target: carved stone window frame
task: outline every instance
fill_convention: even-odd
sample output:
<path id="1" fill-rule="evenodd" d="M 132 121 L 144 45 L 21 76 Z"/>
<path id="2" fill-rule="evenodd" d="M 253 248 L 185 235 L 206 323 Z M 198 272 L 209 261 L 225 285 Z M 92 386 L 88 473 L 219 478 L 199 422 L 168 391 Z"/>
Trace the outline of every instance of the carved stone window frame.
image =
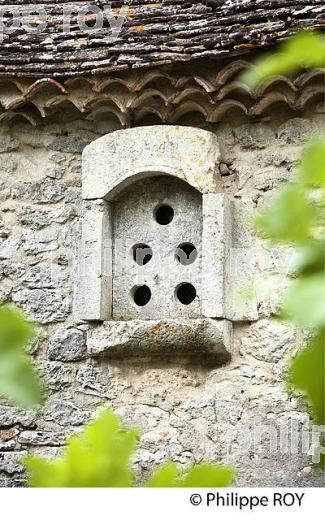
<path id="1" fill-rule="evenodd" d="M 210 132 L 196 128 L 176 126 L 154 126 L 120 130 L 99 138 L 84 149 L 82 160 L 82 212 L 78 237 L 75 276 L 74 314 L 76 320 L 98 323 L 91 327 L 88 336 L 88 348 L 92 354 L 109 353 L 115 355 L 147 351 L 153 343 L 152 330 L 157 323 L 171 331 L 167 340 L 176 353 L 199 351 L 231 353 L 232 329 L 227 306 L 228 281 L 227 274 L 230 258 L 231 236 L 231 206 L 227 196 L 220 192 L 219 173 L 220 150 L 216 136 Z M 117 194 L 137 180 L 155 175 L 169 175 L 185 181 L 201 193 L 203 222 L 202 241 L 202 319 L 165 320 L 151 320 L 134 323 L 140 320 L 117 322 L 112 319 L 112 202 Z M 166 350 L 166 344 L 160 344 L 159 338 L 155 338 L 156 351 Z M 195 337 L 201 345 L 195 347 Z"/>

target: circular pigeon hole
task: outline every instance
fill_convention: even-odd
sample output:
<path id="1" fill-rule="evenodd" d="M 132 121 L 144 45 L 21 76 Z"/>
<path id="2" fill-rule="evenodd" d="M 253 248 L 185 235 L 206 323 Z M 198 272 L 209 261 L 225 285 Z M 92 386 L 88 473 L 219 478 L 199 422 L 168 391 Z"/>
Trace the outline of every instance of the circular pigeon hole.
<path id="1" fill-rule="evenodd" d="M 194 263 L 197 258 L 198 253 L 196 247 L 191 243 L 185 243 L 180 245 L 179 245 L 176 250 L 175 257 L 180 264 L 185 265 L 189 265 L 193 263 Z"/>
<path id="2" fill-rule="evenodd" d="M 147 264 L 151 260 L 153 256 L 153 252 L 150 246 L 146 245 L 147 244 L 139 243 L 141 244 L 137 244 L 132 247 L 132 253 L 133 259 L 139 266 L 143 266 Z"/>
<path id="3" fill-rule="evenodd" d="M 184 305 L 189 305 L 193 302 L 196 297 L 197 293 L 195 288 L 192 284 L 188 283 L 183 283 L 177 287 L 176 290 L 176 296 L 180 303 Z"/>
<path id="4" fill-rule="evenodd" d="M 145 285 L 141 285 L 143 286 L 137 286 L 132 289 L 132 292 L 134 303 L 138 306 L 142 307 L 148 304 L 151 298 L 151 291 L 149 287 Z"/>
<path id="5" fill-rule="evenodd" d="M 154 212 L 154 216 L 158 224 L 163 225 L 167 225 L 171 223 L 174 217 L 174 210 L 171 206 L 166 204 L 162 204 L 157 207 Z"/>

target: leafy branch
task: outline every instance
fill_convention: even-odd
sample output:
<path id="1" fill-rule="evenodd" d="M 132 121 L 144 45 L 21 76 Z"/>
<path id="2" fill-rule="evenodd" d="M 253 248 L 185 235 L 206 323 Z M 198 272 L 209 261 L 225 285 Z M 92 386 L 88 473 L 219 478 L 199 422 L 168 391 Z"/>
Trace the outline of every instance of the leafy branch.
<path id="1" fill-rule="evenodd" d="M 302 68 L 313 68 L 324 67 L 325 59 L 325 44 L 323 36 L 319 34 L 306 31 L 299 33 L 295 36 L 285 41 L 278 53 L 273 54 L 256 62 L 255 66 L 244 74 L 242 78 L 245 83 L 251 88 L 253 88 L 274 76 L 284 74 L 290 73 Z"/>
<path id="2" fill-rule="evenodd" d="M 8 306 L 0 306 L 0 395 L 10 400 L 20 407 L 27 408 L 33 407 L 42 403 L 44 397 L 43 392 L 43 387 L 39 375 L 35 370 L 29 357 L 26 350 L 26 345 L 30 344 L 36 337 L 36 330 L 35 326 L 26 320 L 24 316 L 18 309 Z"/>
<path id="3" fill-rule="evenodd" d="M 293 389 L 303 393 L 307 400 L 313 420 L 318 424 L 325 424 L 325 403 L 324 399 L 325 385 L 324 377 L 325 363 L 324 353 L 325 337 L 325 224 L 325 138 L 319 138 L 314 140 L 305 148 L 295 180 L 283 187 L 268 207 L 261 211 L 255 222 L 256 228 L 261 236 L 268 239 L 274 244 L 289 244 L 295 246 L 297 253 L 297 260 L 292 282 L 286 294 L 279 318 L 293 322 L 297 326 L 310 331 L 311 337 L 309 343 L 291 362 L 289 369 L 289 384 Z M 288 40 L 278 53 L 259 63 L 244 75 L 244 80 L 252 87 L 275 75 L 294 71 L 302 67 L 316 68 L 325 64 L 325 45 L 323 37 L 314 33 L 303 32 Z"/>

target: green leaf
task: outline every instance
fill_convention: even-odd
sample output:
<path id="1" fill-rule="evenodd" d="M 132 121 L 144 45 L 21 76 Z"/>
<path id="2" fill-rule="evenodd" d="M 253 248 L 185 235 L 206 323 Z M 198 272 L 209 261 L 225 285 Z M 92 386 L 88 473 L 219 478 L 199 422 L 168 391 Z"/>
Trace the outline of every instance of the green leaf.
<path id="1" fill-rule="evenodd" d="M 307 276 L 323 272 L 325 264 L 325 240 L 322 239 L 318 240 L 313 240 L 306 242 L 298 248 L 294 259 L 292 268 L 295 273 L 301 276 Z"/>
<path id="2" fill-rule="evenodd" d="M 36 487 L 63 487 L 63 483 L 65 480 L 65 465 L 61 462 L 53 461 L 50 467 L 47 460 L 35 455 L 26 457 L 23 461 L 27 468 L 29 475 L 29 485 Z"/>
<path id="3" fill-rule="evenodd" d="M 170 464 L 163 467 L 154 472 L 146 485 L 149 487 L 158 487 L 162 488 L 171 487 L 201 488 L 208 487 L 227 487 L 233 482 L 235 475 L 234 469 L 230 467 L 202 463 L 195 466 L 185 473 L 175 464 Z"/>
<path id="4" fill-rule="evenodd" d="M 153 473 L 146 484 L 146 487 L 159 488 L 180 487 L 178 486 L 179 476 L 179 470 L 176 463 L 171 463 L 160 468 Z"/>
<path id="5" fill-rule="evenodd" d="M 322 330 L 317 336 L 311 346 L 308 347 L 301 351 L 293 360 L 290 367 L 289 381 L 292 388 L 305 394 L 310 407 L 313 418 L 317 424 L 325 425 L 325 401 L 324 397 L 325 389 L 325 380 L 324 376 L 325 360 L 325 330 Z"/>
<path id="6" fill-rule="evenodd" d="M 29 476 L 29 484 L 34 487 L 129 487 L 133 484 L 134 476 L 130 462 L 130 458 L 137 445 L 138 433 L 136 429 L 126 430 L 122 428 L 119 418 L 112 412 L 106 410 L 101 413 L 99 417 L 87 426 L 82 434 L 68 440 L 65 453 L 62 457 L 55 460 L 46 460 L 36 456 L 27 456 L 24 460 Z"/>
<path id="7" fill-rule="evenodd" d="M 325 277 L 323 272 L 296 280 L 289 289 L 286 296 L 280 316 L 285 319 L 289 319 L 301 327 L 309 327 L 315 329 L 325 327 Z"/>
<path id="8" fill-rule="evenodd" d="M 43 399 L 43 391 L 40 379 L 33 367 L 26 350 L 27 345 L 35 338 L 36 330 L 34 326 L 24 318 L 23 314 L 15 308 L 7 306 L 0 306 L 0 394 L 12 401 L 17 405 L 26 408 L 35 406 L 41 403 Z"/>
<path id="9" fill-rule="evenodd" d="M 205 464 L 201 464 L 196 466 L 195 466 L 185 475 L 183 483 L 183 487 L 225 487 L 230 486 L 235 476 L 235 472 L 232 468 L 224 466 L 220 466 Z"/>
<path id="10" fill-rule="evenodd" d="M 270 206 L 259 214 L 255 220 L 255 225 L 260 234 L 264 238 L 268 238 L 277 243 L 302 243 L 309 239 L 316 224 L 317 208 L 308 201 L 308 194 L 299 184 L 287 183 L 275 197 Z"/>
<path id="11" fill-rule="evenodd" d="M 255 67 L 246 72 L 241 78 L 249 87 L 253 88 L 273 76 L 290 73 L 303 68 L 308 68 L 323 67 L 325 62 L 325 45 L 323 36 L 319 34 L 306 31 L 303 31 L 292 38 L 285 41 L 278 53 L 271 55 L 270 57 L 257 62 Z"/>
<path id="12" fill-rule="evenodd" d="M 319 138 L 312 141 L 306 148 L 303 154 L 302 159 L 300 171 L 300 178 L 303 183 L 310 186 L 321 187 L 325 188 L 325 141 L 323 138 Z"/>

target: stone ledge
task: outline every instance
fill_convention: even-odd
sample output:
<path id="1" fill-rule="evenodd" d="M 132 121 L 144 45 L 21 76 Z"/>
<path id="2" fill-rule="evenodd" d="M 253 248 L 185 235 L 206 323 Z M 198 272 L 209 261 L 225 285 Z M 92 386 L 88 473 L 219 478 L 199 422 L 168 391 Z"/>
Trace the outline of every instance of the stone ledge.
<path id="1" fill-rule="evenodd" d="M 220 365 L 230 360 L 233 340 L 231 322 L 227 320 L 217 320 L 206 318 L 199 319 L 182 319 L 115 321 L 107 321 L 93 328 L 88 331 L 87 346 L 89 354 L 93 356 L 103 356 L 113 359 L 139 358 L 143 361 L 149 361 L 154 358 L 162 358 L 166 360 L 175 360 L 181 358 L 189 360 L 196 360 L 201 364 Z"/>

